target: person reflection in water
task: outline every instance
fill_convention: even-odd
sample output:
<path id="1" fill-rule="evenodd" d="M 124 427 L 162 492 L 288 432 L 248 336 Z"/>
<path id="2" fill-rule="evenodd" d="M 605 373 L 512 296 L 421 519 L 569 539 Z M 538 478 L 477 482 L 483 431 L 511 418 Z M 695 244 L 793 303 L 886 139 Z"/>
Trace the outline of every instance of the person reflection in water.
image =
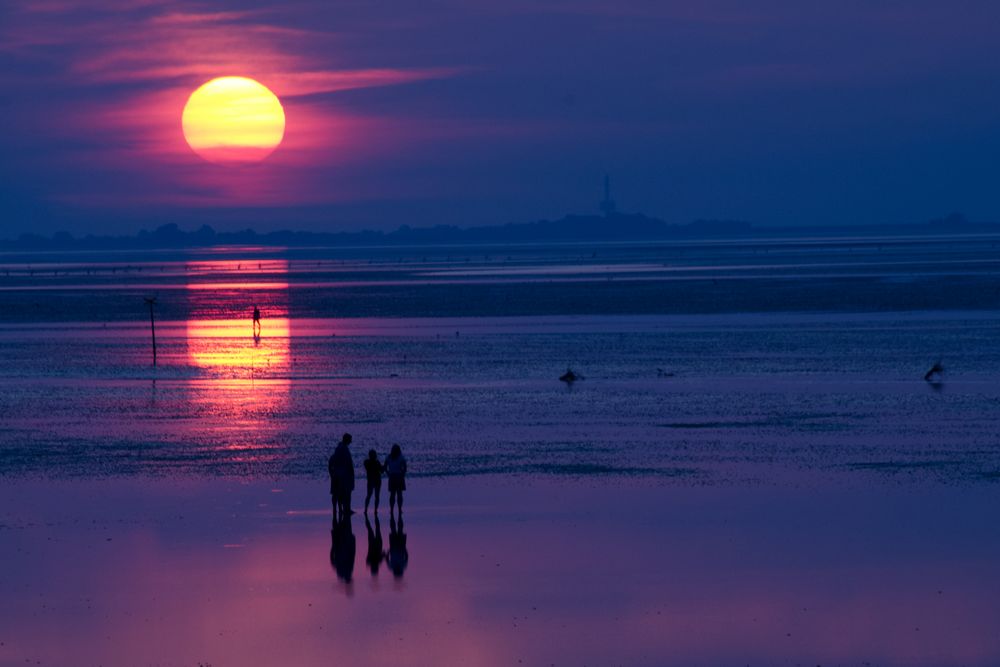
<path id="1" fill-rule="evenodd" d="M 333 509 L 333 518 L 335 522 L 338 517 L 338 504 L 339 498 L 337 486 L 337 478 L 335 470 L 335 452 L 328 458 L 328 471 L 330 479 L 330 488 L 331 502 Z"/>
<path id="2" fill-rule="evenodd" d="M 331 539 L 330 562 L 339 579 L 347 583 L 351 583 L 356 553 L 356 539 L 352 531 L 350 517 L 344 517 L 339 520 L 333 519 L 331 531 Z"/>
<path id="3" fill-rule="evenodd" d="M 368 545 L 367 549 L 366 562 L 371 572 L 372 576 L 377 576 L 381 564 L 385 557 L 383 549 L 383 541 L 379 519 L 376 513 L 374 520 L 374 530 L 367 516 L 365 516 L 365 521 L 367 532 Z"/>
<path id="4" fill-rule="evenodd" d="M 368 452 L 368 457 L 364 462 L 364 467 L 366 475 L 367 486 L 365 502 L 365 515 L 367 516 L 370 501 L 373 495 L 375 499 L 374 508 L 375 513 L 378 513 L 382 480 L 382 474 L 384 470 L 384 466 L 379 462 L 376 450 L 372 449 Z"/>
<path id="5" fill-rule="evenodd" d="M 253 335 L 255 338 L 259 338 L 261 334 L 261 324 L 260 320 L 261 316 L 260 310 L 258 306 L 254 305 L 252 318 L 253 316 L 252 328 L 253 326 Z"/>
<path id="6" fill-rule="evenodd" d="M 401 448 L 398 444 L 394 444 L 391 449 L 390 453 L 386 460 L 384 467 L 388 475 L 388 485 L 390 505 L 390 515 L 392 515 L 393 509 L 396 502 L 398 499 L 399 513 L 401 517 L 403 506 L 403 492 L 406 488 L 405 481 L 405 476 L 407 469 L 406 461 L 401 452 Z"/>
<path id="7" fill-rule="evenodd" d="M 355 480 L 353 462 L 349 447 L 352 441 L 352 437 L 349 433 L 345 433 L 328 462 L 328 469 L 331 480 L 331 494 L 335 515 L 344 518 L 353 513 L 350 507 L 350 499 Z"/>
<path id="8" fill-rule="evenodd" d="M 390 521 L 389 550 L 386 555 L 386 561 L 395 578 L 401 578 L 403 575 L 408 563 L 407 537 L 404 531 L 403 520 L 401 515 L 397 521 L 390 512 Z"/>

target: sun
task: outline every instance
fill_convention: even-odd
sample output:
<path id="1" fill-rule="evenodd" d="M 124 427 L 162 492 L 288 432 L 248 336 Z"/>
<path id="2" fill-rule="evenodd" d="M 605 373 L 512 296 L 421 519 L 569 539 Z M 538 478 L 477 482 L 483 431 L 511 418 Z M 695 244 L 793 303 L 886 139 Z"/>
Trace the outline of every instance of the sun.
<path id="1" fill-rule="evenodd" d="M 284 136 L 285 126 L 284 110 L 277 96 L 261 83 L 246 77 L 228 76 L 213 79 L 203 84 L 190 95 L 182 113 L 182 128 L 185 139 L 194 152 L 208 161 L 219 164 L 244 164 L 262 161 L 279 146 Z"/>

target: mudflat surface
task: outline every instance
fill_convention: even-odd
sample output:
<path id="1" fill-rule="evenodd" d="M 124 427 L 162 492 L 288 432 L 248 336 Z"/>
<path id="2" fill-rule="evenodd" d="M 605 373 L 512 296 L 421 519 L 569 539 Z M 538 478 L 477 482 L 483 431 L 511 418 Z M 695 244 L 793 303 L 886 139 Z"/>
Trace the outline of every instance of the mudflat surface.
<path id="1" fill-rule="evenodd" d="M 412 480 L 401 526 L 382 508 L 377 525 L 359 514 L 334 534 L 323 486 L 297 480 L 254 484 L 224 479 L 178 482 L 145 479 L 11 483 L 0 490 L 0 537 L 5 553 L 0 585 L 0 665 L 255 665 L 348 662 L 357 664 L 596 665 L 993 665 L 999 661 L 1000 534 L 991 518 L 1000 496 L 995 487 L 914 489 L 676 487 L 619 480 L 555 481 L 521 476 Z"/>

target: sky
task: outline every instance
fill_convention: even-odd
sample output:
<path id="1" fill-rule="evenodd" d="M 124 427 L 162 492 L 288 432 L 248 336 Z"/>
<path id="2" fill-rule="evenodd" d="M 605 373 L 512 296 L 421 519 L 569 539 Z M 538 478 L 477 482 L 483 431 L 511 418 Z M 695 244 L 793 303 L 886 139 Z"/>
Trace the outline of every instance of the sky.
<path id="1" fill-rule="evenodd" d="M 911 222 L 962 211 L 972 220 L 1000 220 L 1000 4 L 993 0 L 945 1 L 671 0 L 289 0 L 283 1 L 3 0 L 0 11 L 0 239 L 25 232 L 130 233 L 172 221 L 184 228 L 333 231 L 447 224 L 470 226 L 557 218 L 568 213 L 596 213 L 604 175 L 609 173 L 619 209 L 682 223 L 698 218 L 747 220 L 760 224 L 797 225 Z M 276 93 L 287 114 L 284 141 L 268 158 L 254 165 L 214 165 L 195 154 L 183 139 L 181 114 L 188 96 L 208 79 L 233 75 L 254 78 Z"/>

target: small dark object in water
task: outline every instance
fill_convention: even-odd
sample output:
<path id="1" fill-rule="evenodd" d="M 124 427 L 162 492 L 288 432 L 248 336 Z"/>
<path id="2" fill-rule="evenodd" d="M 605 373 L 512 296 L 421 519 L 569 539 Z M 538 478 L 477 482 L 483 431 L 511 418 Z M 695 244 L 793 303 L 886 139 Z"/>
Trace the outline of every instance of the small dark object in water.
<path id="1" fill-rule="evenodd" d="M 943 379 L 944 369 L 939 359 L 925 374 L 924 377 L 924 381 L 931 383 L 940 383 Z"/>
<path id="2" fill-rule="evenodd" d="M 568 384 L 572 384 L 574 382 L 578 380 L 582 380 L 584 378 L 577 374 L 568 367 L 567 370 L 564 374 L 559 377 L 559 380 Z"/>
<path id="3" fill-rule="evenodd" d="M 657 368 L 657 376 L 664 378 L 670 378 L 676 375 L 672 372 L 666 371 L 661 368 Z"/>

